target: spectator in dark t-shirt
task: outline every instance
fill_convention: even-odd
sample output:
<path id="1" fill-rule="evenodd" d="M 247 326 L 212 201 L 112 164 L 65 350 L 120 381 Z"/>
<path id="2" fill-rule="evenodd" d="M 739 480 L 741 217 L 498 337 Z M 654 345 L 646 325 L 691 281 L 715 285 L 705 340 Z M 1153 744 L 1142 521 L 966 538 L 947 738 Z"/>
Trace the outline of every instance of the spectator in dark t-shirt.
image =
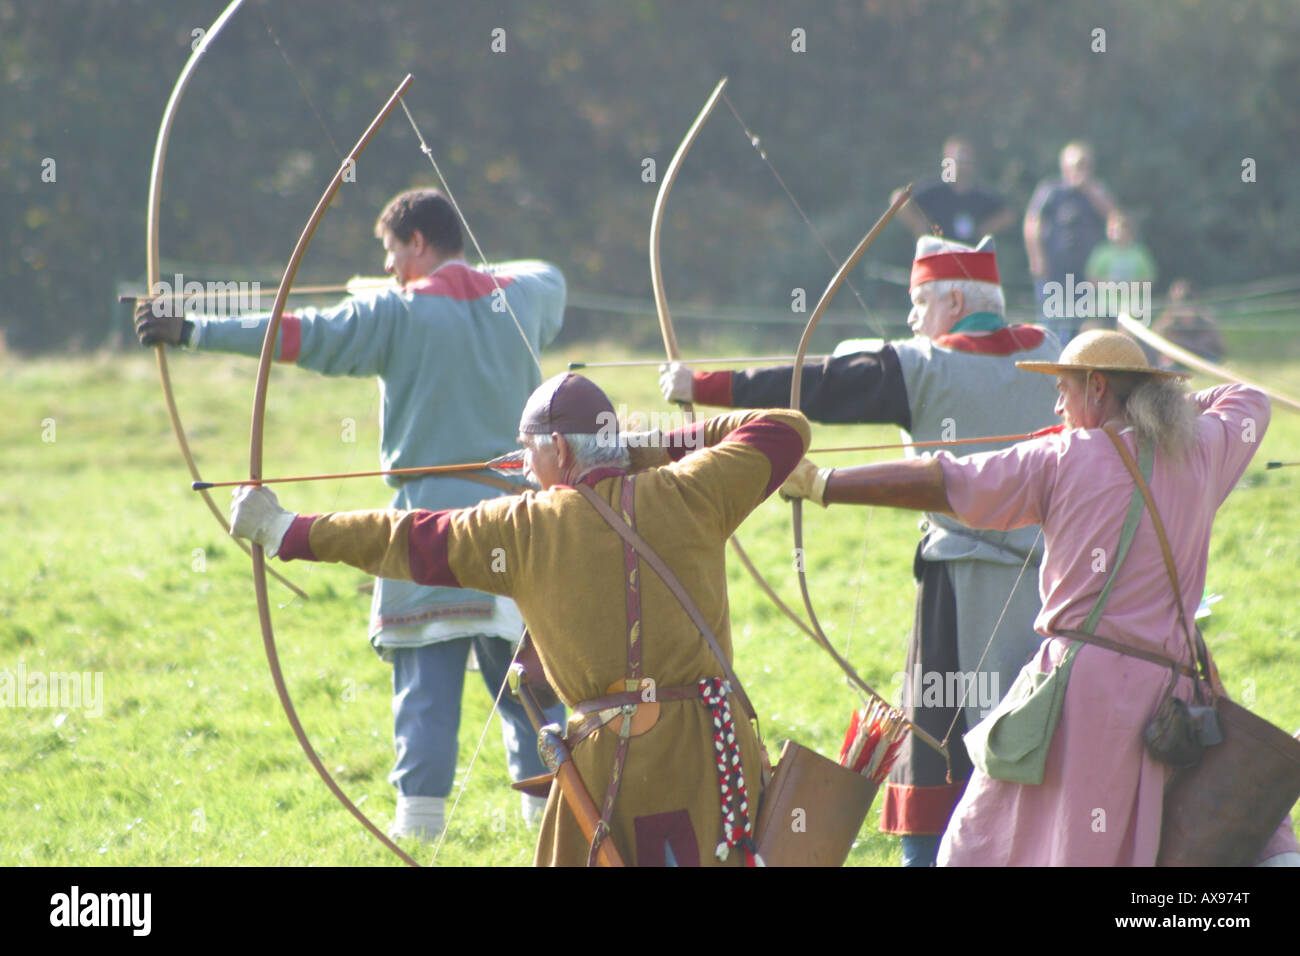
<path id="1" fill-rule="evenodd" d="M 922 182 L 915 188 L 911 203 L 900 210 L 899 217 L 911 230 L 916 238 L 937 233 L 945 238 L 973 244 L 982 236 L 995 234 L 1013 223 L 1015 212 L 1000 194 L 976 184 L 974 149 L 968 139 L 953 135 L 943 145 L 944 156 L 940 176 Z"/>
<path id="2" fill-rule="evenodd" d="M 1065 145 L 1060 155 L 1060 178 L 1042 180 L 1031 198 L 1024 221 L 1024 234 L 1030 270 L 1033 276 L 1041 307 L 1050 296 L 1047 283 L 1056 282 L 1066 289 L 1085 280 L 1085 267 L 1091 250 L 1104 239 L 1106 219 L 1116 206 L 1105 187 L 1093 177 L 1093 157 L 1091 147 L 1080 141 Z M 1076 332 L 1079 317 L 1043 314 L 1044 324 L 1055 331 L 1063 346 Z"/>

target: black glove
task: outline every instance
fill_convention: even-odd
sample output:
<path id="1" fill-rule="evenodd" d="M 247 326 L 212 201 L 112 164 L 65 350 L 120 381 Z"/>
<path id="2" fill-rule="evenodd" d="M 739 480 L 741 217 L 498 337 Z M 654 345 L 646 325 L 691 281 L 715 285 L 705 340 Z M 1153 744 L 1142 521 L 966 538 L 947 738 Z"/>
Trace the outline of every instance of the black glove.
<path id="1" fill-rule="evenodd" d="M 137 302 L 135 313 L 135 329 L 143 346 L 154 346 L 160 343 L 175 346 L 188 344 L 194 328 L 194 323 L 179 316 L 169 314 L 158 316 L 154 314 L 155 299 L 142 299 Z"/>

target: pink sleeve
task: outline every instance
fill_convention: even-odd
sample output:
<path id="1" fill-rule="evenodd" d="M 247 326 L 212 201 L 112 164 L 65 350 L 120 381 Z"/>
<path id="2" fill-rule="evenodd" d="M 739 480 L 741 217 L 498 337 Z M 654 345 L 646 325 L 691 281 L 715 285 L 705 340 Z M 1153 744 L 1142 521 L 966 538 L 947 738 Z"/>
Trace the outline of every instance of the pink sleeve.
<path id="1" fill-rule="evenodd" d="M 1258 449 L 1270 420 L 1270 402 L 1265 394 L 1256 389 L 1238 384 L 1228 384 L 1195 393 L 1191 398 L 1202 411 L 1197 423 L 1198 443 L 1213 466 L 1211 474 L 1215 475 L 1217 501 L 1221 504 L 1238 481 Z"/>
<path id="2" fill-rule="evenodd" d="M 947 495 L 954 514 L 970 527 L 1003 530 L 1041 523 L 1050 503 L 1051 490 L 1054 486 L 1060 441 L 1054 437 L 1022 442 L 1003 450 L 972 455 L 959 459 L 942 452 L 937 455 L 943 473 Z"/>

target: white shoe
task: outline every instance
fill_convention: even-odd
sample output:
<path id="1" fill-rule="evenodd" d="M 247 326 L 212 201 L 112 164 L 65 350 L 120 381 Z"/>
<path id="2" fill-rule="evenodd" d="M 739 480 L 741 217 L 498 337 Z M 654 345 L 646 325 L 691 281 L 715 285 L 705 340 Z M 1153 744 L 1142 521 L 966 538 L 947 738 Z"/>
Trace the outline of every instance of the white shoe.
<path id="1" fill-rule="evenodd" d="M 445 810 L 446 798 L 398 795 L 396 813 L 388 834 L 391 839 L 418 838 L 424 842 L 431 844 L 437 841 L 445 826 Z"/>

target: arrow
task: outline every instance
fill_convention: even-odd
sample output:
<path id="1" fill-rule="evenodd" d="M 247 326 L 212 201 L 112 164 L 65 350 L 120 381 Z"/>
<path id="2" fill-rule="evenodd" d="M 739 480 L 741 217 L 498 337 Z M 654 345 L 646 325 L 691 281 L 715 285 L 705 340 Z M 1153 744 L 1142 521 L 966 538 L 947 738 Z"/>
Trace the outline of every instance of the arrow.
<path id="1" fill-rule="evenodd" d="M 246 479 L 216 482 L 194 481 L 191 486 L 193 490 L 200 491 L 213 488 L 276 483 L 288 483 L 379 476 L 453 473 L 486 470 L 507 472 L 522 471 L 524 451 L 520 450 L 485 462 L 419 467 L 374 471 L 311 475 L 252 480 Z"/>
<path id="2" fill-rule="evenodd" d="M 808 455 L 817 454 L 909 448 L 1004 442 L 1017 442 L 1059 433 L 1065 430 L 1066 424 L 1062 423 L 1024 434 L 991 436 L 946 440 L 936 440 L 880 445 L 810 449 Z"/>
<path id="3" fill-rule="evenodd" d="M 388 277 L 367 277 L 355 276 L 345 284 L 300 285 L 290 290 L 289 296 L 298 296 L 343 293 L 354 295 L 370 292 L 397 286 L 394 280 Z M 159 295 L 152 295 L 146 291 L 132 291 L 118 296 L 118 303 L 125 303 L 166 299 L 188 300 L 197 296 L 179 292 L 172 292 Z M 260 288 L 262 285 L 279 286 L 279 280 L 267 283 L 256 280 L 249 284 L 257 286 L 259 290 L 255 295 L 261 296 Z M 221 280 L 211 280 L 215 284 L 230 284 Z"/>
<path id="4" fill-rule="evenodd" d="M 734 357 L 714 358 L 676 359 L 678 365 L 741 364 L 768 362 L 788 362 L 794 359 L 793 355 Z M 635 360 L 604 362 L 570 362 L 567 367 L 570 372 L 585 368 L 600 368 L 657 366 L 666 364 L 664 359 L 654 359 L 650 360 Z M 814 360 L 823 360 L 832 356 L 822 355 L 807 357 Z"/>

